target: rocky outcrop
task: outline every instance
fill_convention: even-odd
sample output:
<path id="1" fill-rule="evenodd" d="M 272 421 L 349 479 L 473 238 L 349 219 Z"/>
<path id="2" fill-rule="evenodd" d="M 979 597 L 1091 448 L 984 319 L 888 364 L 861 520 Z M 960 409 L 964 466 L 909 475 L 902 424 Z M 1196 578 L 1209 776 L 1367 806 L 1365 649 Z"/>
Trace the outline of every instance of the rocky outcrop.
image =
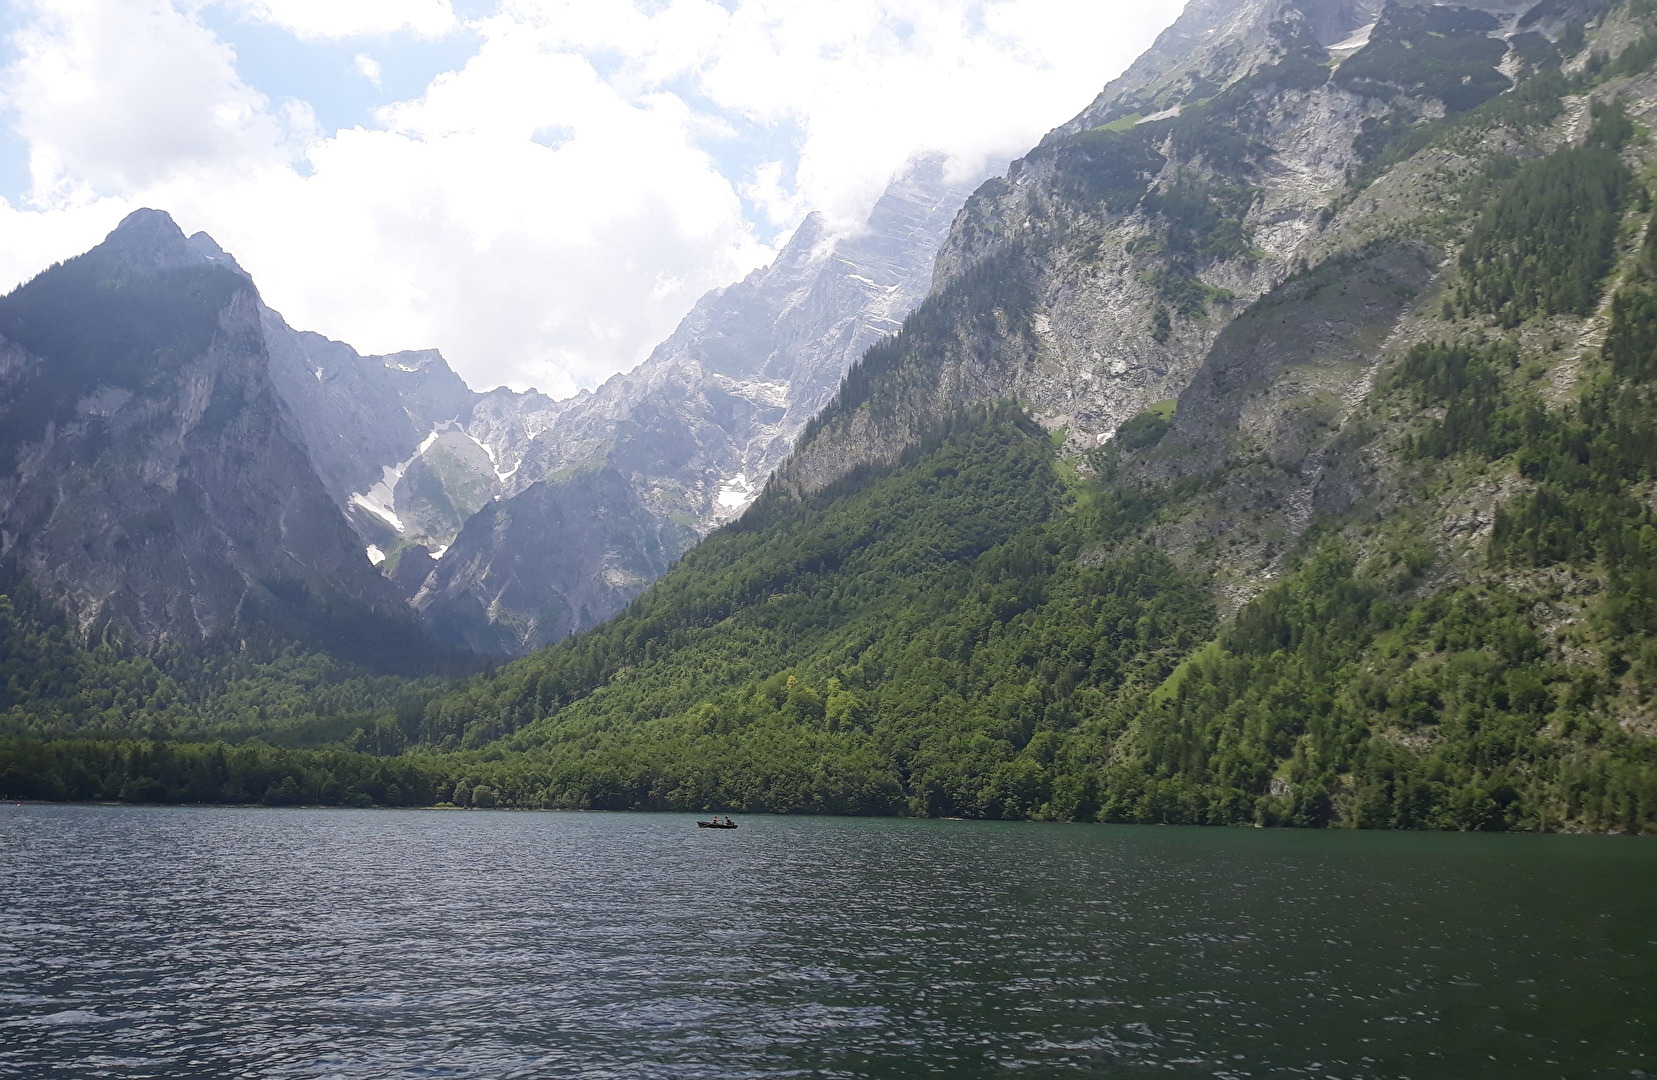
<path id="1" fill-rule="evenodd" d="M 561 480 L 537 482 L 512 499 L 491 503 L 470 518 L 447 553 L 430 574 L 414 601 L 445 641 L 483 654 L 516 655 L 544 646 L 609 618 L 668 568 L 685 543 L 685 531 L 661 524 L 637 497 L 632 486 L 615 467 L 582 470 Z"/>

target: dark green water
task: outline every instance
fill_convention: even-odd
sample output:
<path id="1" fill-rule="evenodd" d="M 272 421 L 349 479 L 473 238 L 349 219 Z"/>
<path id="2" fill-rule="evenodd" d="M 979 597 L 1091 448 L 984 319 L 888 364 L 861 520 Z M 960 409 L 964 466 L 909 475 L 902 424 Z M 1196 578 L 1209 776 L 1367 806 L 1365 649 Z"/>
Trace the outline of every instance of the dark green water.
<path id="1" fill-rule="evenodd" d="M 739 832 L 711 833 L 678 816 L 0 806 L 0 1077 L 1046 1077 L 1629 1077 L 1657 1067 L 1657 843 L 1625 838 L 1330 833 L 751 817 Z"/>

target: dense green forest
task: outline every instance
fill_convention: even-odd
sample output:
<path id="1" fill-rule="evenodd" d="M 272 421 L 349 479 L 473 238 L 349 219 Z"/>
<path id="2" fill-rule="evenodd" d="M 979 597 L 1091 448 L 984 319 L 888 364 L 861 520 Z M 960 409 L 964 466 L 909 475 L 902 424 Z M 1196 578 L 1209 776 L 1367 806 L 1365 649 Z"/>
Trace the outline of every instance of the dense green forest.
<path id="1" fill-rule="evenodd" d="M 1470 583 L 1421 595 L 1415 587 L 1428 557 L 1404 544 L 1362 563 L 1335 537 L 1318 543 L 1295 575 L 1247 606 L 1221 634 L 1201 584 L 1132 535 L 1165 501 L 1111 487 L 1107 454 L 1098 480 L 1079 480 L 1010 409 L 963 419 L 896 470 L 799 503 L 773 501 L 759 518 L 713 538 L 617 621 L 439 699 L 401 729 L 445 752 L 384 759 L 361 753 L 118 742 L 9 743 L 3 780 L 12 795 L 314 802 L 758 810 L 1437 828 L 1643 827 L 1657 805 L 1657 759 L 1650 740 L 1623 733 L 1600 708 L 1622 677 L 1648 698 L 1657 687 L 1657 648 L 1586 670 L 1553 658 L 1527 619 L 1525 597 L 1502 587 Z M 1400 393 L 1430 392 L 1438 373 L 1419 354 L 1399 369 Z"/>
<path id="2" fill-rule="evenodd" d="M 273 744 L 298 746 L 356 738 L 357 730 L 379 731 L 384 717 L 416 717 L 446 681 L 435 676 L 420 680 L 374 672 L 272 635 L 260 638 L 247 633 L 191 645 L 165 644 L 148 651 L 132 648 L 115 629 L 88 645 L 57 610 L 12 574 L 5 590 L 0 592 L 0 734 L 45 738 L 74 736 L 125 737 L 191 741 L 212 738 L 238 742 L 254 738 Z M 371 743 L 378 749 L 400 750 L 401 741 Z"/>
<path id="3" fill-rule="evenodd" d="M 1654 37 L 1566 78 L 1560 64 L 1588 47 L 1580 31 L 1516 43 L 1515 89 L 1485 15 L 1437 7 L 1399 17 L 1336 73 L 1339 83 L 1368 99 L 1406 99 L 1366 122 L 1353 147 L 1358 162 L 1330 217 L 1391 169 L 1434 147 L 1472 155 L 1492 131 L 1507 132 L 1410 239 L 1443 243 L 1443 286 L 1421 301 L 1421 331 L 1392 354 L 1349 428 L 1354 449 L 1384 458 L 1385 515 L 1360 506 L 1320 517 L 1286 554 L 1274 583 L 1239 606 L 1223 602 L 1210 563 L 1169 553 L 1156 539 L 1256 463 L 1228 459 L 1208 472 L 1168 469 L 1179 411 L 1166 400 L 1127 420 L 1103 448 L 1068 455 L 1012 401 L 969 409 L 925 431 L 892 467 L 864 468 L 809 496 L 773 484 L 743 518 L 706 539 L 614 621 L 512 664 L 457 682 L 388 679 L 273 639 L 142 654 L 113 639 L 87 646 L 21 586 L 0 597 L 0 794 L 8 797 L 906 814 L 1022 819 L 1401 828 L 1657 830 L 1657 226 L 1636 154 L 1650 136 L 1608 97 L 1594 103 L 1585 136 L 1535 149 L 1526 142 L 1565 114 L 1565 99 L 1651 64 Z M 1051 167 L 1061 209 L 1141 218 L 1157 340 L 1230 298 L 1198 277 L 1219 263 L 1258 259 L 1250 226 L 1266 155 L 1257 140 L 1270 92 L 1314 89 L 1330 79 L 1327 52 L 1283 30 L 1283 61 L 1153 124 L 1113 123 L 1045 143 L 1031 158 Z M 865 408 L 887 417 L 951 355 L 1035 348 L 1030 267 L 1065 243 L 1088 249 L 1080 226 L 1013 241 L 946 285 L 856 367 L 806 440 Z M 1432 525 L 1479 484 L 1502 493 L 1470 553 L 1434 545 Z M 1604 312 L 1604 342 L 1569 354 L 1562 335 Z M 1255 305 L 1277 318 L 1294 302 L 1293 279 Z"/>

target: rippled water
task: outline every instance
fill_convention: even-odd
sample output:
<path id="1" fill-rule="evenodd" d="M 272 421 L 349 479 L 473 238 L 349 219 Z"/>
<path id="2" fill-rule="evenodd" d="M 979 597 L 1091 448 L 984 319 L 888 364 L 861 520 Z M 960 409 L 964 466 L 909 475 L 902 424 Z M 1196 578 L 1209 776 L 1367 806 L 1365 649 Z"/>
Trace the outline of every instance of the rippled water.
<path id="1" fill-rule="evenodd" d="M 0 1077 L 893 1077 L 928 1076 L 1469 1077 L 1631 1076 L 1657 1066 L 1657 844 L 1623 838 L 1403 835 L 754 817 L 733 834 L 696 829 L 689 818 L 660 815 L 0 806 Z"/>

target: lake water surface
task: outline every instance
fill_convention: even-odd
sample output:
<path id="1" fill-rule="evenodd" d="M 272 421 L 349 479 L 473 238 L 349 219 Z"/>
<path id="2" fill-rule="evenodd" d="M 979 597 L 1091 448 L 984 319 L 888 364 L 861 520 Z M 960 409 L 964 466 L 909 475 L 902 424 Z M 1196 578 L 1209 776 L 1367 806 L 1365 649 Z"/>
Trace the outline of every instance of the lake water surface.
<path id="1" fill-rule="evenodd" d="M 581 1077 L 1564 1077 L 1657 1075 L 1657 842 L 1626 838 L 1388 834 L 752 817 L 736 832 L 697 830 L 688 816 L 611 814 L 6 806 L 0 821 L 0 1077 L 29 1077 Z"/>

